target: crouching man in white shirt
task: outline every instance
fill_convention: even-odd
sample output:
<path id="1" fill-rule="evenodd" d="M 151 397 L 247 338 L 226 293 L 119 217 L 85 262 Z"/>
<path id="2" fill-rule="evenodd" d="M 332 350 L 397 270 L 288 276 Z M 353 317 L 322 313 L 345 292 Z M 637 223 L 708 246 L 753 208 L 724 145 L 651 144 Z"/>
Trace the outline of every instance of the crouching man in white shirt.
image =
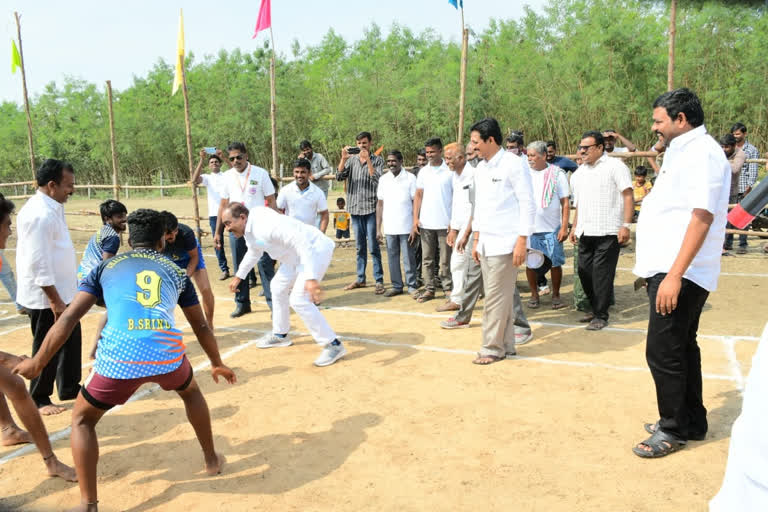
<path id="1" fill-rule="evenodd" d="M 325 348 L 314 363 L 317 367 L 331 365 L 346 354 L 346 350 L 316 305 L 320 302 L 322 290 L 319 284 L 330 264 L 335 244 L 317 229 L 298 220 L 278 213 L 267 207 L 253 207 L 249 210 L 240 203 L 230 203 L 222 212 L 222 223 L 236 238 L 245 237 L 247 251 L 229 288 L 234 292 L 265 251 L 282 263 L 271 282 L 273 330 L 272 334 L 257 344 L 258 348 L 285 347 L 293 344 L 287 335 L 290 329 L 289 306 L 297 313 L 308 329 L 316 342 Z"/>

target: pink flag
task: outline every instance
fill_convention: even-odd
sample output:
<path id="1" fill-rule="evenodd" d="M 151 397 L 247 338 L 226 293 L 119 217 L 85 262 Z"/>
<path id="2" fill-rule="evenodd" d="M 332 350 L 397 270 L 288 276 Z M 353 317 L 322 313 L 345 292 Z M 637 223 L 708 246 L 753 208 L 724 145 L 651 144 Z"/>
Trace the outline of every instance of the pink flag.
<path id="1" fill-rule="evenodd" d="M 271 9 L 270 0 L 262 0 L 257 20 L 254 34 L 252 38 L 256 38 L 259 32 L 263 30 L 271 27 Z"/>

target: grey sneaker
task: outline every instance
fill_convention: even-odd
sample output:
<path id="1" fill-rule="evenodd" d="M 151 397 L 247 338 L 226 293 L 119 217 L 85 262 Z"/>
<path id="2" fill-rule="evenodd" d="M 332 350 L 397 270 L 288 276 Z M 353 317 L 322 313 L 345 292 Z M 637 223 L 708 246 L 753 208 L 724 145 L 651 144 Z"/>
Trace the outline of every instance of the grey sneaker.
<path id="1" fill-rule="evenodd" d="M 314 362 L 315 365 L 319 367 L 329 366 L 347 354 L 346 348 L 340 342 L 337 346 L 329 343 L 324 348 L 320 355 Z"/>
<path id="2" fill-rule="evenodd" d="M 527 343 L 531 340 L 533 339 L 533 335 L 532 331 L 527 333 L 515 333 L 515 344 L 516 346 L 523 345 Z"/>
<path id="3" fill-rule="evenodd" d="M 456 319 L 452 317 L 447 320 L 440 322 L 440 327 L 444 329 L 453 329 L 468 328 L 470 323 L 466 322 L 460 322 L 456 320 Z"/>
<path id="4" fill-rule="evenodd" d="M 259 341 L 256 345 L 257 347 L 262 349 L 278 347 L 286 347 L 292 345 L 292 342 L 287 336 L 283 338 L 275 335 L 274 334 L 270 334 Z"/>

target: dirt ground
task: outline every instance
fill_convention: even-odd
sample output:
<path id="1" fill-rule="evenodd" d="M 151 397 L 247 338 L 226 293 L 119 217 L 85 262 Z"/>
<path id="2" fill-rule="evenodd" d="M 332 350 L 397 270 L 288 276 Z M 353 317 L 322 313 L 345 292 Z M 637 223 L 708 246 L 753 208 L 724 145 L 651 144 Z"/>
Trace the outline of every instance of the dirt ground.
<path id="1" fill-rule="evenodd" d="M 220 477 L 204 476 L 202 456 L 179 399 L 174 394 L 142 387 L 139 398 L 106 415 L 100 424 L 99 500 L 102 511 L 235 510 L 321 511 L 330 510 L 669 511 L 706 510 L 708 500 L 718 491 L 724 471 L 731 427 L 741 408 L 741 392 L 765 319 L 754 300 L 768 292 L 768 275 L 760 243 L 751 241 L 750 254 L 724 259 L 718 291 L 710 296 L 700 324 L 705 398 L 711 429 L 705 442 L 691 442 L 684 451 L 660 460 L 641 460 L 630 452 L 633 444 L 646 438 L 642 425 L 657 418 L 654 388 L 643 354 L 648 302 L 643 292 L 633 292 L 633 251 L 622 251 L 610 327 L 600 332 L 585 332 L 574 309 L 552 311 L 546 296 L 538 310 L 526 310 L 534 328 L 535 340 L 518 349 L 519 357 L 483 368 L 470 363 L 480 345 L 482 302 L 469 329 L 445 332 L 437 323 L 450 315 L 434 313 L 438 301 L 419 305 L 405 295 L 389 299 L 374 295 L 371 287 L 343 293 L 342 288 L 354 278 L 354 248 L 337 248 L 325 281 L 325 315 L 350 350 L 347 357 L 327 369 L 311 365 L 319 351 L 299 319 L 292 315 L 295 346 L 261 351 L 250 343 L 271 328 L 266 304 L 255 301 L 253 313 L 232 321 L 232 297 L 220 280 L 209 238 L 204 249 L 217 297 L 216 334 L 226 363 L 238 373 L 237 385 L 214 384 L 204 364 L 208 361 L 186 327 L 188 353 L 212 413 L 215 442 L 228 461 Z M 46 477 L 39 455 L 31 449 L 0 448 L 0 510 L 58 511 L 79 501 L 78 486 Z M 26 317 L 15 316 L 7 302 L 0 306 L 1 350 L 19 354 L 29 352 L 32 340 Z M 69 412 L 45 420 L 60 459 L 71 464 L 68 436 Z M 127 208 L 152 207 L 191 215 L 190 201 L 182 199 L 126 200 Z M 568 245 L 563 294 L 571 301 L 573 253 Z M 89 347 L 98 314 L 84 318 L 84 345 Z M 98 227 L 98 217 L 69 217 L 70 226 Z M 97 201 L 76 200 L 67 205 L 67 211 L 97 208 Z M 90 233 L 74 232 L 73 237 L 81 250 Z M 528 288 L 519 277 L 525 300 Z M 16 253 L 6 251 L 12 264 Z"/>

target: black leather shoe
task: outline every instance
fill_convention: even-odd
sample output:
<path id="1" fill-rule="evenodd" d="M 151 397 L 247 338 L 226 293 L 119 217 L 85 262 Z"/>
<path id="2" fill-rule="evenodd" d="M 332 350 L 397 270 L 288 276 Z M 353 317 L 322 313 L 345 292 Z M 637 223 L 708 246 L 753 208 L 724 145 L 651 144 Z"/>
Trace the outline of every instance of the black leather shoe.
<path id="1" fill-rule="evenodd" d="M 249 288 L 255 288 L 258 284 L 259 283 L 255 280 L 249 280 Z"/>
<path id="2" fill-rule="evenodd" d="M 237 318 L 251 312 L 251 306 L 248 304 L 238 304 L 235 309 L 230 315 L 231 318 Z"/>

